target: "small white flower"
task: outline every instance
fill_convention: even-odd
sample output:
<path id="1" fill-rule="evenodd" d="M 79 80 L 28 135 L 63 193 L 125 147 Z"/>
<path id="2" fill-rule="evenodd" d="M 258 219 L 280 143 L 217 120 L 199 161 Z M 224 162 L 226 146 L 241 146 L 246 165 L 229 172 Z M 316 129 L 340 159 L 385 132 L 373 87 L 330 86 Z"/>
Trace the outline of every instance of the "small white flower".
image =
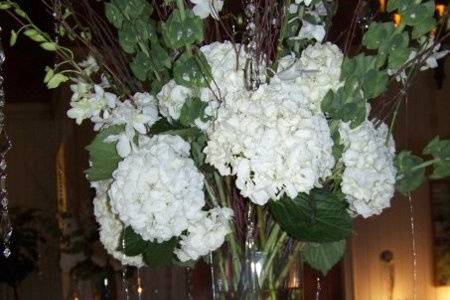
<path id="1" fill-rule="evenodd" d="M 207 18 L 210 14 L 214 19 L 219 19 L 219 17 L 218 13 L 222 10 L 224 2 L 223 0 L 190 0 L 190 2 L 194 4 L 193 10 L 194 14 L 198 16 L 203 19 Z"/>
<path id="2" fill-rule="evenodd" d="M 324 26 L 320 24 L 316 25 L 310 23 L 306 21 L 303 21 L 303 23 L 299 33 L 296 39 L 314 39 L 320 43 L 321 42 L 322 42 L 325 36 L 326 32 Z"/>
<path id="3" fill-rule="evenodd" d="M 298 4 L 304 3 L 307 7 L 308 6 L 311 4 L 312 0 L 295 0 L 295 3 Z"/>
<path id="4" fill-rule="evenodd" d="M 93 56 L 89 55 L 87 59 L 86 60 L 79 63 L 79 66 L 83 69 L 84 73 L 88 76 L 92 75 L 94 73 L 98 72 L 100 68 L 99 67 L 97 63 L 97 62 Z"/>

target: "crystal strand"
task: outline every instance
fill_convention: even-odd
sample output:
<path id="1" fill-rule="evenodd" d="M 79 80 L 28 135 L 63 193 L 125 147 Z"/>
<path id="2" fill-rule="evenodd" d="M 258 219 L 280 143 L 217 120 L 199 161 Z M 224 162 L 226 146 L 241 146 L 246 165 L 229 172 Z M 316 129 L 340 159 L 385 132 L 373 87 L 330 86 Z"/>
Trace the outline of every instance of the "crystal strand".
<path id="1" fill-rule="evenodd" d="M 246 29 L 247 42 L 246 47 L 246 61 L 247 59 L 245 71 L 246 81 L 246 85 L 247 89 L 252 90 L 256 90 L 260 84 L 259 75 L 260 72 L 259 67 L 258 55 L 257 50 L 258 46 L 257 39 L 256 18 L 257 8 L 257 3 L 253 0 L 249 0 L 245 8 L 245 12 L 247 24 Z"/>
<path id="2" fill-rule="evenodd" d="M 138 268 L 137 271 L 137 283 L 138 287 L 137 289 L 138 299 L 140 300 L 144 299 L 142 298 L 143 290 L 141 283 L 140 268 Z"/>
<path id="3" fill-rule="evenodd" d="M 129 300 L 129 293 L 128 284 L 126 276 L 127 276 L 126 272 L 127 270 L 126 266 L 122 266 L 122 282 L 124 289 L 125 300 Z M 123 229 L 122 238 L 122 248 L 124 252 L 125 250 L 125 228 Z M 127 255 L 123 254 L 124 258 L 126 258 L 126 256 Z"/>
<path id="4" fill-rule="evenodd" d="M 0 232 L 4 247 L 3 254 L 6 258 L 11 255 L 10 244 L 10 240 L 13 230 L 8 209 L 8 195 L 6 185 L 7 174 L 6 171 L 7 166 L 6 159 L 6 154 L 11 148 L 12 144 L 4 129 L 5 117 L 4 113 L 5 101 L 5 96 L 3 86 L 4 79 L 1 73 L 3 73 L 3 65 L 5 61 L 5 54 L 0 38 L 0 134 L 2 134 L 3 139 L 0 148 Z M 2 30 L 0 27 L 0 34 Z"/>
<path id="5" fill-rule="evenodd" d="M 54 0 L 53 4 L 53 8 L 54 28 L 54 37 L 56 44 L 59 44 L 59 29 L 62 12 L 62 8 L 61 1 L 59 0 Z"/>
<path id="6" fill-rule="evenodd" d="M 319 275 L 316 279 L 317 284 L 316 287 L 316 291 L 315 300 L 319 300 L 320 299 L 321 285 L 320 279 Z"/>
<path id="7" fill-rule="evenodd" d="M 412 199 L 410 195 L 409 195 L 408 199 L 409 205 L 410 220 L 411 238 L 412 243 L 413 261 L 413 300 L 417 300 L 417 259 L 415 231 L 415 226 L 414 211 Z"/>

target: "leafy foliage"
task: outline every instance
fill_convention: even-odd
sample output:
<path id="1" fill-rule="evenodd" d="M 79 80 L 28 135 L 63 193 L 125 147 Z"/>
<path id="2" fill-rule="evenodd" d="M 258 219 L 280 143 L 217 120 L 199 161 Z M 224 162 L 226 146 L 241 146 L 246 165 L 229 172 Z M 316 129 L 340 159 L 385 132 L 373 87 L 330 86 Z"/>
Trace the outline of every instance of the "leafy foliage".
<path id="1" fill-rule="evenodd" d="M 183 12 L 184 16 L 183 16 L 181 10 L 175 9 L 169 17 L 167 21 L 161 24 L 162 32 L 165 43 L 168 47 L 172 49 L 176 49 L 180 48 L 184 46 L 202 42 L 204 38 L 203 33 L 203 25 L 202 21 L 199 17 L 194 15 L 192 11 L 187 11 Z"/>
<path id="2" fill-rule="evenodd" d="M 175 82 L 180 85 L 190 88 L 195 88 L 208 87 L 209 80 L 212 78 L 211 69 L 204 55 L 200 52 L 193 55 L 189 55 L 189 53 L 182 54 L 174 64 L 174 68 L 173 73 Z"/>
<path id="3" fill-rule="evenodd" d="M 427 145 L 423 152 L 424 154 L 428 155 L 432 155 L 434 159 L 433 166 L 433 172 L 430 178 L 435 179 L 439 179 L 450 176 L 450 140 L 440 140 L 439 136 L 437 136 Z"/>
<path id="4" fill-rule="evenodd" d="M 116 148 L 116 143 L 111 143 L 105 142 L 105 139 L 111 135 L 118 134 L 124 131 L 123 126 L 113 126 L 103 130 L 98 134 L 90 145 L 85 148 L 89 151 L 91 166 L 86 172 L 87 176 L 90 181 L 96 181 L 103 180 L 111 178 L 113 171 L 117 168 L 118 164 L 121 160 L 121 158 L 118 154 Z"/>
<path id="5" fill-rule="evenodd" d="M 307 243 L 302 251 L 302 257 L 308 265 L 309 265 L 313 268 L 322 272 L 324 276 L 328 273 L 331 269 L 343 256 L 345 252 L 345 247 L 346 241 L 342 240 L 337 242 L 318 244 L 320 243 Z"/>
<path id="6" fill-rule="evenodd" d="M 328 191 L 315 189 L 308 195 L 303 193 L 294 199 L 284 197 L 277 201 L 271 201 L 270 204 L 271 211 L 275 219 L 290 236 L 302 241 L 320 243 L 335 242 L 346 238 L 352 233 L 352 219 L 347 211 L 347 205 L 345 200 Z"/>
<path id="7" fill-rule="evenodd" d="M 124 231 L 124 235 L 120 239 L 121 241 L 123 237 L 123 242 L 124 248 L 120 247 L 119 246 L 119 250 L 123 251 L 125 255 L 129 256 L 133 256 L 142 255 L 145 262 L 148 266 L 155 267 L 160 267 L 169 265 L 173 262 L 174 256 L 173 252 L 178 242 L 176 238 L 172 238 L 172 239 L 166 242 L 161 243 L 145 241 L 142 238 L 139 234 L 135 233 L 131 227 L 126 227 Z"/>
<path id="8" fill-rule="evenodd" d="M 398 178 L 396 185 L 396 189 L 401 193 L 406 196 L 407 196 L 421 185 L 425 179 L 425 169 L 418 167 L 423 163 L 423 159 L 413 154 L 409 151 L 402 151 L 396 156 L 395 161 L 395 166 L 398 172 Z"/>

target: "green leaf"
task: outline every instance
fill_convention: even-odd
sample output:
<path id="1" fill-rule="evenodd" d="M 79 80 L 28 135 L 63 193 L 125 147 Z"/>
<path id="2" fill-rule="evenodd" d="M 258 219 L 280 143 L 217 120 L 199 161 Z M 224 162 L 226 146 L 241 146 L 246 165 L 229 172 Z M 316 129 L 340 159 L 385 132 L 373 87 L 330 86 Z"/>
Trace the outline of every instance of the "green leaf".
<path id="1" fill-rule="evenodd" d="M 56 51 L 57 47 L 57 44 L 53 42 L 45 42 L 39 45 L 44 49 L 48 51 Z"/>
<path id="2" fill-rule="evenodd" d="M 154 135 L 160 134 L 177 135 L 189 142 L 195 140 L 202 135 L 202 131 L 196 127 L 185 127 L 175 122 L 171 123 L 168 122 L 167 119 L 162 118 L 153 124 L 149 131 L 149 134 Z"/>
<path id="3" fill-rule="evenodd" d="M 364 46 L 370 49 L 377 49 L 385 42 L 387 37 L 391 36 L 395 28 L 393 23 L 391 22 L 380 23 L 376 22 L 372 22 L 369 27 L 367 32 L 364 34 L 362 42 Z"/>
<path id="4" fill-rule="evenodd" d="M 207 103 L 202 101 L 198 98 L 188 98 L 181 109 L 179 121 L 181 125 L 188 126 L 193 124 L 195 120 L 196 119 L 202 116 L 207 105 Z"/>
<path id="5" fill-rule="evenodd" d="M 432 17 L 428 18 L 414 26 L 412 34 L 412 38 L 417 39 L 422 36 L 432 31 L 436 26 L 436 21 Z"/>
<path id="6" fill-rule="evenodd" d="M 2 1 L 1 3 L 0 1 L 0 9 L 2 10 L 6 10 L 12 7 L 12 5 L 6 1 Z"/>
<path id="7" fill-rule="evenodd" d="M 46 70 L 46 74 L 44 78 L 44 83 L 48 83 L 50 79 L 54 76 L 54 70 L 51 68 L 47 66 L 45 70 Z"/>
<path id="8" fill-rule="evenodd" d="M 407 10 L 414 1 L 408 0 L 389 0 L 387 4 L 387 10 L 388 12 L 392 12 L 396 10 L 403 11 Z"/>
<path id="9" fill-rule="evenodd" d="M 17 15 L 23 18 L 27 18 L 27 14 L 22 9 L 17 6 L 16 7 L 14 10 Z"/>
<path id="10" fill-rule="evenodd" d="M 38 42 L 42 42 L 46 41 L 46 40 L 43 35 L 38 32 L 37 30 L 33 29 L 29 29 L 25 31 L 24 30 L 24 35 L 28 36 L 28 37 L 34 41 Z"/>
<path id="11" fill-rule="evenodd" d="M 53 89 L 58 87 L 62 84 L 61 83 L 67 82 L 69 79 L 70 78 L 64 75 L 65 74 L 58 73 L 56 74 L 55 74 L 48 80 L 47 84 L 47 88 L 49 89 Z M 45 78 L 44 79 L 45 81 Z"/>
<path id="12" fill-rule="evenodd" d="M 167 242 L 159 243 L 153 243 L 147 242 L 146 248 L 143 253 L 143 257 L 144 261 L 148 266 L 153 267 L 160 267 L 167 266 L 171 265 L 174 259 L 174 254 L 173 252 L 178 243 L 177 238 L 173 238 Z"/>
<path id="13" fill-rule="evenodd" d="M 337 242 L 319 244 L 317 243 L 307 243 L 302 251 L 302 257 L 306 263 L 316 270 L 321 271 L 324 276 L 329 272 L 332 268 L 343 256 L 345 252 L 345 247 L 346 243 L 345 239 Z"/>
<path id="14" fill-rule="evenodd" d="M 147 242 L 143 240 L 141 236 L 135 232 L 134 231 L 130 226 L 129 226 L 125 228 L 123 236 L 124 240 L 122 245 L 122 239 L 121 237 L 118 244 L 122 246 L 123 253 L 128 256 L 136 256 L 141 254 L 145 251 L 147 244 Z M 123 250 L 123 246 L 124 245 L 125 246 Z"/>
<path id="15" fill-rule="evenodd" d="M 408 59 L 410 55 L 411 51 L 409 48 L 405 47 L 406 48 L 401 48 L 394 51 L 390 53 L 388 61 L 388 65 L 389 69 L 396 70 L 402 66 Z"/>
<path id="16" fill-rule="evenodd" d="M 133 73 L 139 80 L 144 81 L 148 78 L 148 75 L 151 70 L 154 69 L 153 64 L 151 58 L 141 51 L 138 51 L 136 55 L 130 65 L 130 67 Z"/>
<path id="17" fill-rule="evenodd" d="M 138 41 L 138 36 L 134 29 L 134 28 L 131 22 L 127 21 L 123 22 L 122 28 L 118 31 L 119 43 L 123 49 L 126 53 L 132 54 L 135 52 Z"/>
<path id="18" fill-rule="evenodd" d="M 152 58 L 154 66 L 156 71 L 160 71 L 164 69 L 164 67 L 169 68 L 171 68 L 172 63 L 169 55 L 165 49 L 157 42 L 153 42 L 151 48 L 150 53 L 150 57 Z"/>
<path id="19" fill-rule="evenodd" d="M 105 6 L 105 14 L 110 23 L 115 27 L 119 29 L 123 26 L 122 25 L 124 18 L 118 7 L 111 3 L 106 3 Z"/>
<path id="20" fill-rule="evenodd" d="M 195 88 L 208 87 L 208 83 L 212 77 L 211 68 L 203 54 L 200 52 L 191 56 L 187 53 L 182 54 L 174 64 L 173 73 L 175 82 L 180 85 L 191 88 Z"/>
<path id="21" fill-rule="evenodd" d="M 423 163 L 423 159 L 413 154 L 409 151 L 402 151 L 396 156 L 395 161 L 395 166 L 398 172 L 397 176 L 396 189 L 402 194 L 406 196 L 410 195 L 410 193 L 417 189 L 424 182 L 425 178 L 425 168 L 419 168 L 414 170 L 414 168 Z"/>
<path id="22" fill-rule="evenodd" d="M 13 30 L 11 30 L 10 45 L 11 47 L 15 45 L 17 41 L 18 36 L 16 32 Z"/>
<path id="23" fill-rule="evenodd" d="M 103 130 L 98 134 L 90 145 L 85 148 L 89 151 L 91 166 L 86 172 L 87 176 L 90 181 L 96 181 L 108 179 L 112 177 L 112 173 L 117 169 L 118 164 L 121 160 L 121 158 L 118 154 L 116 150 L 116 143 L 108 143 L 104 140 L 111 135 L 122 133 L 124 130 L 124 126 L 113 126 L 107 128 Z"/>
<path id="24" fill-rule="evenodd" d="M 203 23 L 201 19 L 197 16 L 195 16 L 191 10 L 185 11 L 185 19 L 181 20 L 180 10 L 175 9 L 169 17 L 167 21 L 161 24 L 162 31 L 164 40 L 167 46 L 173 49 L 177 49 L 186 45 L 202 42 L 204 38 L 203 33 Z"/>
<path id="25" fill-rule="evenodd" d="M 364 91 L 365 97 L 369 99 L 375 98 L 382 94 L 387 88 L 388 76 L 385 71 L 379 71 L 375 69 L 370 69 L 365 75 L 362 79 L 362 87 Z"/>
<path id="26" fill-rule="evenodd" d="M 430 178 L 433 179 L 439 179 L 444 178 L 450 176 L 450 140 L 440 140 L 439 136 L 437 136 L 427 145 L 423 152 L 424 154 L 428 155 L 432 155 L 435 161 L 433 164 L 433 172 Z"/>
<path id="27" fill-rule="evenodd" d="M 302 193 L 294 199 L 291 199 L 286 196 L 277 201 L 270 201 L 270 209 L 277 223 L 291 236 L 302 241 L 322 243 L 338 241 L 347 238 L 352 233 L 352 219 L 347 211 L 347 204 L 345 199 L 325 190 L 320 190 L 316 189 L 311 191 L 309 195 Z"/>

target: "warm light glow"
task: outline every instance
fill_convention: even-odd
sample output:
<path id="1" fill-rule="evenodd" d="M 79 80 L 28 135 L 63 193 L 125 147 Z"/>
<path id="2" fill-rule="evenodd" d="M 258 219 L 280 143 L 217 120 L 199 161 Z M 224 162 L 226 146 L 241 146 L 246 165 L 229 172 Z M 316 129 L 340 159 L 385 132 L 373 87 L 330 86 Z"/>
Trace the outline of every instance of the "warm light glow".
<path id="1" fill-rule="evenodd" d="M 400 25 L 402 18 L 400 14 L 396 13 L 394 13 L 392 18 L 395 25 L 397 28 Z"/>
<path id="2" fill-rule="evenodd" d="M 137 292 L 140 296 L 143 292 L 143 288 L 139 286 L 137 290 Z"/>
<path id="3" fill-rule="evenodd" d="M 386 0 L 379 0 L 379 8 L 380 12 L 385 12 L 386 10 Z"/>
<path id="4" fill-rule="evenodd" d="M 450 287 L 439 287 L 437 288 L 436 289 L 436 300 L 450 300 Z"/>
<path id="5" fill-rule="evenodd" d="M 435 8 L 437 13 L 439 17 L 443 17 L 446 13 L 446 6 L 443 4 L 436 4 Z"/>

